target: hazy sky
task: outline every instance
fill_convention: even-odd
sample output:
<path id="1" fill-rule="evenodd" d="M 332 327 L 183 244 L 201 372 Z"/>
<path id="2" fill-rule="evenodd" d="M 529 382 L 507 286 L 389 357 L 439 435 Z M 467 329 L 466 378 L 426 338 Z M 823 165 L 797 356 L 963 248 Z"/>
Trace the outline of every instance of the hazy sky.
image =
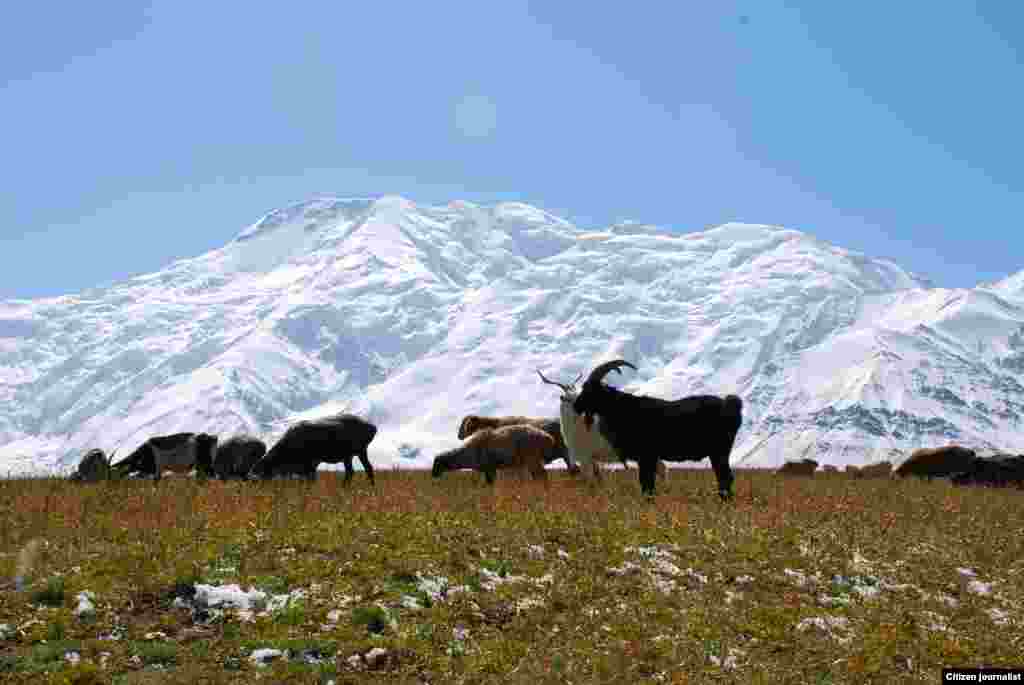
<path id="1" fill-rule="evenodd" d="M 143 273 L 223 245 L 268 210 L 320 194 L 400 194 L 419 202 L 520 200 L 590 227 L 628 218 L 688 233 L 732 220 L 783 225 L 876 257 L 886 257 L 945 286 L 968 286 L 1024 270 L 1024 4 L 1008 2 L 727 3 L 393 2 L 254 3 L 171 0 L 151 3 L 8 3 L 0 32 L 0 299 L 69 293 Z"/>

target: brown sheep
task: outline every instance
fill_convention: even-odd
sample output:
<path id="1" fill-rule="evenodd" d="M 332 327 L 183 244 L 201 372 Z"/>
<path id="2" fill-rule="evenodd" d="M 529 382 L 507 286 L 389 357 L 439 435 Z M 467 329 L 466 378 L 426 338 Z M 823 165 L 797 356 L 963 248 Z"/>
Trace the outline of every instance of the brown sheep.
<path id="1" fill-rule="evenodd" d="M 798 462 L 790 461 L 785 462 L 775 473 L 778 475 L 813 476 L 814 472 L 818 466 L 818 462 L 805 458 Z"/>
<path id="2" fill-rule="evenodd" d="M 862 467 L 855 476 L 859 478 L 890 478 L 892 471 L 892 464 L 888 461 L 884 461 Z"/>
<path id="3" fill-rule="evenodd" d="M 911 475 L 928 478 L 943 477 L 950 477 L 956 474 L 972 470 L 977 457 L 975 451 L 953 444 L 944 447 L 919 449 L 913 452 L 895 471 L 895 476 L 904 477 Z"/>
<path id="4" fill-rule="evenodd" d="M 548 433 L 531 425 L 521 424 L 481 430 L 474 433 L 459 447 L 439 454 L 433 462 L 432 477 L 440 477 L 446 470 L 473 469 L 483 473 L 488 484 L 493 484 L 497 469 L 519 469 L 529 473 L 535 479 L 548 479 L 544 467 L 545 461 L 556 449 L 556 442 Z"/>
<path id="5" fill-rule="evenodd" d="M 477 415 L 467 415 L 462 421 L 458 430 L 458 438 L 464 440 L 479 431 L 485 429 L 492 429 L 514 425 L 530 425 L 546 432 L 555 440 L 556 448 L 547 458 L 549 463 L 561 458 L 566 464 L 570 474 L 579 474 L 579 467 L 572 458 L 566 446 L 563 438 L 559 419 L 551 418 L 536 418 L 521 416 L 486 417 Z"/>
<path id="6" fill-rule="evenodd" d="M 846 474 L 854 478 L 859 478 L 860 474 L 861 468 L 852 464 L 846 465 L 845 472 Z"/>

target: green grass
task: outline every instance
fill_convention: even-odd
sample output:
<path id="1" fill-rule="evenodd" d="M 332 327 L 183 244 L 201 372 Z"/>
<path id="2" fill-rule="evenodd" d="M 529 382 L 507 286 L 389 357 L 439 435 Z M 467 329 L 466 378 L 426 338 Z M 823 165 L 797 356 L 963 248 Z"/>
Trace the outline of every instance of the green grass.
<path id="1" fill-rule="evenodd" d="M 20 628 L 0 641 L 0 683 L 256 682 L 336 683 L 656 683 L 734 682 L 795 683 L 936 682 L 943 665 L 1021 666 L 1024 656 L 1024 492 L 954 487 L 942 482 L 850 480 L 842 475 L 784 480 L 762 472 L 738 471 L 735 502 L 722 504 L 708 471 L 673 470 L 653 501 L 640 496 L 635 471 L 608 473 L 605 485 L 592 488 L 562 472 L 552 472 L 549 485 L 505 478 L 486 488 L 475 473 L 454 473 L 437 482 L 426 473 L 381 472 L 375 490 L 358 478 L 348 490 L 330 473 L 315 482 L 229 483 L 167 479 L 157 488 L 146 482 L 71 483 L 55 480 L 0 480 L 0 623 Z M 302 589 L 304 597 L 246 619 L 229 610 L 201 626 L 172 602 L 196 583 L 233 583 L 279 595 Z M 96 593 L 97 614 L 88 622 L 74 616 L 69 596 L 83 589 Z M 248 656 L 262 646 L 285 650 L 292 656 L 259 669 Z M 442 597 L 431 600 L 420 578 L 444 579 Z M 358 659 L 376 647 L 389 651 L 373 668 Z M 77 667 L 64 660 L 70 644 L 82 657 Z M 9 581 L 21 570 L 27 585 L 21 592 Z M 30 569 L 19 568 L 29 547 L 36 551 Z M 100 640 L 117 626 L 125 639 Z M 167 638 L 146 640 L 158 630 Z"/>

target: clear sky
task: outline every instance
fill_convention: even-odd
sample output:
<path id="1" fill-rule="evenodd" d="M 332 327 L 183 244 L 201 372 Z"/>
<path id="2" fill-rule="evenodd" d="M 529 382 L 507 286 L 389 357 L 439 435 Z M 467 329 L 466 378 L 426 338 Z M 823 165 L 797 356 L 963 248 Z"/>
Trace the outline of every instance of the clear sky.
<path id="1" fill-rule="evenodd" d="M 1024 3 L 1011 2 L 632 2 L 206 2 L 162 0 L 102 3 L 8 2 L 0 31 L 0 299 L 58 295 L 112 282 L 220 247 L 268 210 L 317 195 L 399 194 L 419 202 L 520 200 L 590 227 L 630 218 L 687 233 L 730 221 L 783 225 L 876 257 L 886 257 L 947 287 L 968 286 L 1024 269 Z"/>

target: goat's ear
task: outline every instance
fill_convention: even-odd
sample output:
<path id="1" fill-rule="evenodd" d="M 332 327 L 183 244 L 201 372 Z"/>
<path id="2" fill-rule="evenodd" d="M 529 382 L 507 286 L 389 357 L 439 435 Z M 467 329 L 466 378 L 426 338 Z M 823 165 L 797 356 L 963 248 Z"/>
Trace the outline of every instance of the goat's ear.
<path id="1" fill-rule="evenodd" d="M 471 418 L 471 416 L 466 416 L 462 421 L 459 428 L 458 433 L 458 437 L 463 440 L 466 436 L 466 431 Z"/>

